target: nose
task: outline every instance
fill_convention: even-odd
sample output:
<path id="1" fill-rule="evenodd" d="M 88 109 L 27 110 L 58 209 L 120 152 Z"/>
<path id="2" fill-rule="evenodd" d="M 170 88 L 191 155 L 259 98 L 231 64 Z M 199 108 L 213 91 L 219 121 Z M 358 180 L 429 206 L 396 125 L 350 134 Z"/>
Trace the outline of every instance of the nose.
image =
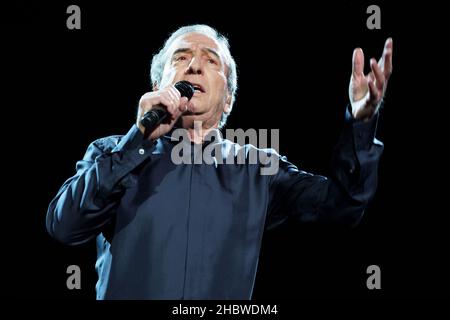
<path id="1" fill-rule="evenodd" d="M 187 70 L 186 68 L 185 74 L 197 74 L 199 75 L 203 73 L 201 62 L 201 59 L 196 57 L 193 57 L 189 64 Z"/>

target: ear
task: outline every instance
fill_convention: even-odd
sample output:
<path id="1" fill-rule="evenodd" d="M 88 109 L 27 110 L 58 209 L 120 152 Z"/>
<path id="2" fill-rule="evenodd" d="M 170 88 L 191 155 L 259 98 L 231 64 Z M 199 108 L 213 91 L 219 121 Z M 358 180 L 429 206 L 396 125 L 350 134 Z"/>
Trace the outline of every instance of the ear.
<path id="1" fill-rule="evenodd" d="M 232 104 L 231 106 L 232 100 L 232 96 L 228 91 L 225 103 L 224 109 L 223 111 L 228 114 L 229 112 L 230 114 L 231 110 Z"/>
<path id="2" fill-rule="evenodd" d="M 154 81 L 152 86 L 153 90 L 153 91 L 157 91 L 159 89 L 158 84 L 156 81 Z"/>

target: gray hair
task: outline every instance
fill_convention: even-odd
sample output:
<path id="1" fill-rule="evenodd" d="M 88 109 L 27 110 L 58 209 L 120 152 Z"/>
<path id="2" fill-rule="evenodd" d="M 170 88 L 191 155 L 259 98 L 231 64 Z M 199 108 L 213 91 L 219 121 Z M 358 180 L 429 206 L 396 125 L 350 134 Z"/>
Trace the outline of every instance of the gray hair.
<path id="1" fill-rule="evenodd" d="M 231 95 L 230 112 L 228 113 L 223 112 L 221 118 L 218 128 L 222 128 L 225 124 L 234 103 L 237 86 L 237 69 L 236 64 L 230 52 L 228 39 L 212 27 L 205 25 L 198 24 L 196 25 L 191 25 L 182 27 L 172 33 L 158 53 L 153 56 L 151 67 L 151 80 L 153 85 L 155 84 L 159 85 L 161 84 L 164 67 L 166 62 L 169 57 L 167 56 L 169 47 L 179 37 L 188 33 L 199 33 L 207 36 L 217 41 L 221 52 L 222 53 L 226 64 L 228 68 L 227 77 L 227 84 L 229 92 Z"/>

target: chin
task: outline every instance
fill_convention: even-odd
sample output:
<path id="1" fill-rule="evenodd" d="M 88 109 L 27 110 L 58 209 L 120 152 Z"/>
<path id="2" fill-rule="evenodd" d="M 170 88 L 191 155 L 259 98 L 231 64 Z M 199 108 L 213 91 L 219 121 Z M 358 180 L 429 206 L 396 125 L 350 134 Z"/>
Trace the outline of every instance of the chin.
<path id="1" fill-rule="evenodd" d="M 192 114 L 204 113 L 205 109 L 204 106 L 199 103 L 193 99 L 190 101 L 192 102 L 192 106 L 189 108 L 189 112 Z"/>

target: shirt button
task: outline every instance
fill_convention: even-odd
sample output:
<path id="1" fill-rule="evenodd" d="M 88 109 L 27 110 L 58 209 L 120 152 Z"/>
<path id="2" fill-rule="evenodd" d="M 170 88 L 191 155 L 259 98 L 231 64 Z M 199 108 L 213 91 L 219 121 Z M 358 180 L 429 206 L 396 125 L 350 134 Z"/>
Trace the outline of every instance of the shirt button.
<path id="1" fill-rule="evenodd" d="M 143 155 L 145 152 L 146 151 L 142 148 L 140 148 L 138 152 L 139 152 L 140 155 Z"/>

